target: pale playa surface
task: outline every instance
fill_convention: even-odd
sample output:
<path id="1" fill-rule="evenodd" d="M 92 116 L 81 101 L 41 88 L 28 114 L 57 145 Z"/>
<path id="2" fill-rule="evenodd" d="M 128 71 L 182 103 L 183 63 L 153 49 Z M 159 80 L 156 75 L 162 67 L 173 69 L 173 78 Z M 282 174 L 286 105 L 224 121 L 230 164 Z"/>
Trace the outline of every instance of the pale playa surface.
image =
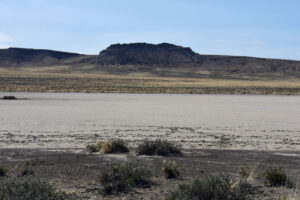
<path id="1" fill-rule="evenodd" d="M 179 142 L 186 148 L 193 148 L 197 149 L 210 148 L 239 149 L 270 150 L 300 150 L 300 96 L 268 96 L 236 95 L 194 95 L 140 94 L 96 94 L 74 93 L 0 93 L 0 97 L 7 95 L 14 95 L 19 98 L 27 98 L 26 100 L 6 101 L 0 99 L 0 148 L 84 148 L 86 144 L 95 142 L 97 140 L 106 140 L 112 138 L 122 138 L 134 145 L 145 138 L 152 139 L 161 138 Z"/>

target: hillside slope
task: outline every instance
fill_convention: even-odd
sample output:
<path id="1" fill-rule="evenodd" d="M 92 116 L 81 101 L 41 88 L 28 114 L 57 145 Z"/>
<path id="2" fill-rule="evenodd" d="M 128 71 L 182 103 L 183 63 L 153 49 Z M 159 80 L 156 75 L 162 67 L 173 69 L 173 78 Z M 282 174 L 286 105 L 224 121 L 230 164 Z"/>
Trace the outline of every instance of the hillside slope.
<path id="1" fill-rule="evenodd" d="M 0 50 L 0 68 L 21 67 L 39 67 L 52 66 L 55 72 L 55 67 L 62 66 L 66 66 L 70 72 L 81 67 L 83 72 L 85 71 L 85 66 L 90 66 L 89 70 L 116 74 L 141 73 L 145 72 L 160 76 L 203 77 L 215 78 L 222 77 L 227 77 L 241 78 L 245 77 L 294 78 L 300 78 L 300 61 L 273 59 L 256 58 L 252 57 L 233 56 L 205 55 L 199 54 L 188 48 L 166 43 L 158 44 L 157 45 L 144 43 L 132 43 L 130 44 L 115 44 L 100 52 L 99 55 L 86 55 L 48 50 L 13 48 Z"/>
<path id="2" fill-rule="evenodd" d="M 6 49 L 0 49 L 0 66 L 3 67 L 14 67 L 35 66 L 48 66 L 60 64 L 71 58 L 78 57 L 82 56 L 81 55 L 76 53 L 70 53 L 58 51 L 48 50 L 35 49 L 15 48 L 10 48 Z"/>
<path id="3" fill-rule="evenodd" d="M 142 66 L 140 69 L 152 69 L 156 67 L 163 68 L 163 69 L 174 68 L 190 69 L 192 72 L 196 69 L 220 74 L 224 73 L 243 74 L 277 73 L 292 75 L 299 75 L 300 69 L 300 62 L 298 61 L 283 60 L 277 59 L 267 59 L 250 57 L 234 56 L 203 55 L 193 52 L 190 48 L 186 48 L 170 44 L 164 43 L 156 45 L 144 43 L 136 43 L 132 44 L 120 44 L 112 45 L 105 50 L 100 52 L 98 59 L 98 65 L 116 65 L 129 66 L 127 65 Z"/>

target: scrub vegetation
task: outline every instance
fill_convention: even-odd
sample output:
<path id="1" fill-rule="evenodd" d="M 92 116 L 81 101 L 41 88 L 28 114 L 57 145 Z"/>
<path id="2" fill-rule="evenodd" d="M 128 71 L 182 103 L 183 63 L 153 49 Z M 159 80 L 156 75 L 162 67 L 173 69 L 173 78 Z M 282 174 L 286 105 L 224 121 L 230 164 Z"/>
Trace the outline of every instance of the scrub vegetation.
<path id="1" fill-rule="evenodd" d="M 273 79 L 261 77 L 254 78 L 245 76 L 244 78 L 226 77 L 212 77 L 208 76 L 202 77 L 194 77 L 188 74 L 184 77 L 177 75 L 172 76 L 159 73 L 155 74 L 141 73 L 115 73 L 109 74 L 105 72 L 93 71 L 79 72 L 73 71 L 70 74 L 68 69 L 61 68 L 61 72 L 52 72 L 60 69 L 54 67 L 50 68 L 46 68 L 41 71 L 41 69 L 24 70 L 20 69 L 16 70 L 0 69 L 0 90 L 4 92 L 80 92 L 103 93 L 168 93 L 191 94 L 288 94 L 293 95 L 300 94 L 300 83 L 299 79 Z"/>

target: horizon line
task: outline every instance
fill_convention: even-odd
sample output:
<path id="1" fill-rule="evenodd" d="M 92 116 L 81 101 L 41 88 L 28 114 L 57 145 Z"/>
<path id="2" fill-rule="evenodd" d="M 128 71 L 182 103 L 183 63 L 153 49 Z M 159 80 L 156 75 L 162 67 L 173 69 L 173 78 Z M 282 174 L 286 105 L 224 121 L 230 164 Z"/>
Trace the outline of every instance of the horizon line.
<path id="1" fill-rule="evenodd" d="M 122 44 L 120 45 L 129 44 L 148 44 L 155 45 L 166 44 L 170 44 L 176 46 L 178 46 L 184 48 L 189 48 L 195 53 L 205 56 L 217 56 L 236 57 L 241 57 L 254 58 L 261 59 L 278 60 L 295 61 L 300 62 L 300 60 L 294 59 L 279 58 L 271 57 L 250 56 L 246 55 L 239 55 L 221 54 L 203 54 L 195 51 L 190 47 L 186 47 L 171 43 L 166 42 L 156 43 L 139 42 L 135 42 L 133 43 L 114 43 L 110 44 L 107 48 L 100 50 L 98 54 L 88 54 L 77 52 L 70 51 L 66 50 L 61 50 L 44 48 L 40 48 L 24 47 L 19 47 L 13 46 L 2 48 L 0 48 L 0 50 L 13 49 L 20 49 L 35 50 L 54 51 L 56 52 L 71 53 L 86 56 L 96 56 L 100 54 L 100 52 L 106 49 L 112 45 Z"/>

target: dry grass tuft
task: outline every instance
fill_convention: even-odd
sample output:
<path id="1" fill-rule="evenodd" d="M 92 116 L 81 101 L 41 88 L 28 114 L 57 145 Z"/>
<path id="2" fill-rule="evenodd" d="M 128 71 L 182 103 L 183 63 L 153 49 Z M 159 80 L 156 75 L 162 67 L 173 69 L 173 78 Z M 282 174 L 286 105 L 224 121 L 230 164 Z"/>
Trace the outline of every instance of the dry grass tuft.
<path id="1" fill-rule="evenodd" d="M 102 145 L 102 146 L 100 150 L 100 152 L 105 153 L 111 153 L 112 151 L 112 143 L 108 141 L 105 141 Z"/>
<path id="2" fill-rule="evenodd" d="M 239 171 L 239 175 L 243 177 L 244 178 L 246 178 L 247 182 L 251 183 L 252 182 L 254 181 L 257 175 L 257 167 L 258 169 L 257 165 L 248 165 L 250 166 L 242 167 L 241 167 Z"/>

